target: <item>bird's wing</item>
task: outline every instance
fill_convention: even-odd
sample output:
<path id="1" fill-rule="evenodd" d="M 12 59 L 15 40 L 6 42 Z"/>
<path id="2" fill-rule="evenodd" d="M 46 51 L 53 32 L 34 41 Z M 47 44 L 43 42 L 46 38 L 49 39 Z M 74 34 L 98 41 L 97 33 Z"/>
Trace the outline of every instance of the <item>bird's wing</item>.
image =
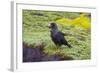
<path id="1" fill-rule="evenodd" d="M 60 31 L 58 32 L 64 36 L 70 35 L 71 36 L 74 34 L 67 32 L 65 32 L 67 33 L 63 32 Z"/>
<path id="2" fill-rule="evenodd" d="M 58 32 L 64 36 L 66 36 L 66 33 L 64 33 L 60 31 Z"/>

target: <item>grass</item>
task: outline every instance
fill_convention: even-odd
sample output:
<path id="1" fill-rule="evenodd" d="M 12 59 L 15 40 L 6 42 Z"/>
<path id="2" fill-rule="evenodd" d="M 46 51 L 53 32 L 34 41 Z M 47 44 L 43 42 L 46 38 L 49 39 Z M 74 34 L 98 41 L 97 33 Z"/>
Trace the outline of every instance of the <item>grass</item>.
<path id="1" fill-rule="evenodd" d="M 58 54 L 64 57 L 65 56 L 69 56 L 73 58 L 75 59 L 73 60 L 83 60 L 90 59 L 91 57 L 91 35 L 90 30 L 84 29 L 79 27 L 69 26 L 60 28 L 62 27 L 59 24 L 59 29 L 64 32 L 69 34 L 66 36 L 65 37 L 72 46 L 72 48 L 68 48 L 67 46 L 62 46 L 57 48 L 55 44 L 52 41 L 50 37 L 50 30 L 47 26 L 49 22 L 56 21 L 59 19 L 63 18 L 63 17 L 65 18 L 72 19 L 76 18 L 80 16 L 80 13 L 70 12 L 59 12 L 45 11 L 41 11 L 27 10 L 23 10 L 23 29 L 24 27 L 23 32 L 23 41 L 29 44 L 33 44 L 33 46 L 36 44 L 40 43 L 38 42 L 43 42 L 45 44 L 44 51 L 48 56 Z"/>

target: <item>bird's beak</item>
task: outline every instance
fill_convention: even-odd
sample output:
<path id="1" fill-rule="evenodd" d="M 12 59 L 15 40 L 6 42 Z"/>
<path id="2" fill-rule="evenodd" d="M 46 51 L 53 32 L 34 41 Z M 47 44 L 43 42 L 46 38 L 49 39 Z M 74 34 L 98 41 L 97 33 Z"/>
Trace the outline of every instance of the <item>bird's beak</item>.
<path id="1" fill-rule="evenodd" d="M 47 27 L 50 28 L 51 28 L 50 24 L 49 23 Z"/>

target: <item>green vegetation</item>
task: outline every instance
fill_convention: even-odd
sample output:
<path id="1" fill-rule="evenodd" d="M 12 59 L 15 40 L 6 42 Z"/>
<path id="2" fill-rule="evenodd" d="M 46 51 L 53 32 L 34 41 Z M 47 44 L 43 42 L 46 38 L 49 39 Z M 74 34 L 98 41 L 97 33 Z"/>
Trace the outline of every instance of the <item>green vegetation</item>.
<path id="1" fill-rule="evenodd" d="M 91 30 L 90 32 L 91 28 L 91 20 L 90 13 L 86 13 L 72 12 L 64 12 L 48 11 L 44 11 L 28 10 L 23 10 L 23 41 L 29 44 L 33 44 L 34 47 L 36 43 L 37 44 L 43 42 L 45 44 L 44 51 L 44 52 L 48 54 L 49 55 L 47 56 L 52 55 L 58 54 L 64 56 L 62 57 L 66 56 L 70 56 L 76 60 L 80 60 L 89 59 L 91 58 Z M 66 33 L 68 35 L 66 36 L 65 37 L 72 46 L 72 48 L 68 48 L 67 46 L 62 46 L 58 48 L 55 45 L 52 41 L 50 37 L 50 29 L 47 27 L 50 22 L 54 22 L 58 23 L 58 26 L 61 31 Z"/>

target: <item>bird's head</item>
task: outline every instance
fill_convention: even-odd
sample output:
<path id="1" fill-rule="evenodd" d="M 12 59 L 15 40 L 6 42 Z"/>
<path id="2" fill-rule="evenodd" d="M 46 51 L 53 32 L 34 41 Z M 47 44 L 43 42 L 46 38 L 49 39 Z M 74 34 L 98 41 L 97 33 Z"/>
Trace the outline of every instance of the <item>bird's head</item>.
<path id="1" fill-rule="evenodd" d="M 53 22 L 49 24 L 48 27 L 52 29 L 58 29 L 57 24 Z"/>

